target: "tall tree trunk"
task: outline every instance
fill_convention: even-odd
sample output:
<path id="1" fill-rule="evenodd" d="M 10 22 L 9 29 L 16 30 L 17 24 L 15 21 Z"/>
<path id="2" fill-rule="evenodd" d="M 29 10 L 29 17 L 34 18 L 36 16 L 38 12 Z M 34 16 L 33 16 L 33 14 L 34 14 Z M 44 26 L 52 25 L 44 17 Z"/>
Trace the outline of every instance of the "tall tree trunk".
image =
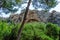
<path id="1" fill-rule="evenodd" d="M 21 33 L 23 29 L 25 22 L 26 18 L 29 8 L 31 1 L 32 0 L 29 0 L 28 4 L 26 8 L 26 9 L 23 20 L 19 29 L 18 32 L 17 40 L 20 40 L 21 38 Z"/>

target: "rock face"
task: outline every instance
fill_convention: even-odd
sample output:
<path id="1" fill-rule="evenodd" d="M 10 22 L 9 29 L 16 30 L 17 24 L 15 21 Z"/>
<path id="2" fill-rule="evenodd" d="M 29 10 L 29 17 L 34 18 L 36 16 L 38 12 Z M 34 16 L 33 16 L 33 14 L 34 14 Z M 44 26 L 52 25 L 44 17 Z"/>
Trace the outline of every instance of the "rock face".
<path id="1" fill-rule="evenodd" d="M 40 11 L 34 10 L 29 10 L 26 18 L 26 22 L 34 22 L 32 21 L 41 22 L 47 22 L 47 20 L 50 15 L 50 13 L 48 12 L 42 11 L 44 10 Z M 9 17 L 9 19 L 16 23 L 18 23 L 22 21 L 24 15 L 24 11 L 20 14 L 14 14 Z"/>
<path id="2" fill-rule="evenodd" d="M 21 22 L 21 18 L 19 14 L 14 14 L 9 17 L 9 21 L 11 21 L 15 23 L 20 23 Z"/>
<path id="3" fill-rule="evenodd" d="M 27 15 L 26 20 L 26 22 L 31 22 L 35 21 L 39 22 L 40 20 L 40 19 L 37 14 L 38 13 L 34 13 L 36 12 L 30 10 Z"/>
<path id="4" fill-rule="evenodd" d="M 26 18 L 26 22 L 30 22 L 35 21 L 39 22 L 40 20 L 40 19 L 37 14 L 38 13 L 34 13 L 36 12 L 34 11 L 29 10 Z M 15 22 L 19 23 L 17 22 L 22 22 L 24 14 L 25 13 L 20 13 L 22 14 L 15 14 L 10 16 L 10 18 L 13 22 L 17 23 Z"/>
<path id="5" fill-rule="evenodd" d="M 48 22 L 52 22 L 52 23 L 60 25 L 60 12 L 57 12 L 53 10 L 49 17 L 48 18 Z"/>
<path id="6" fill-rule="evenodd" d="M 36 12 L 39 17 L 42 23 L 43 22 L 47 22 L 48 17 L 50 16 L 50 12 L 46 12 L 42 10 L 43 11 L 36 11 Z"/>
<path id="7" fill-rule="evenodd" d="M 33 10 L 29 10 L 26 18 L 26 22 L 34 22 L 32 21 L 41 22 L 47 22 L 45 23 L 49 22 L 53 22 L 52 23 L 60 25 L 60 12 L 53 11 L 50 13 L 51 12 L 46 12 L 42 10 L 42 11 Z M 23 17 L 24 15 L 24 11 L 20 14 L 15 14 L 10 16 L 9 19 L 16 23 L 18 23 L 22 22 Z"/>

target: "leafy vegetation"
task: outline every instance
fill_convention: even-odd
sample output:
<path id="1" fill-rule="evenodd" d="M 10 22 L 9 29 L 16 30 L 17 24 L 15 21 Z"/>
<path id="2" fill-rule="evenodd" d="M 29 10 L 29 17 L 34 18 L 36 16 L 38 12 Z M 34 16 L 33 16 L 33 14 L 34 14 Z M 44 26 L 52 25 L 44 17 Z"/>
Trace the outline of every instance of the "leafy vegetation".
<path id="1" fill-rule="evenodd" d="M 59 40 L 59 35 L 60 27 L 58 25 L 50 23 L 45 24 L 45 23 L 34 22 L 32 23 L 26 23 L 22 32 L 21 36 L 21 40 Z M 16 40 L 17 35 L 19 27 L 20 27 L 20 24 L 16 24 L 12 23 L 11 24 L 4 21 L 0 21 L 0 40 Z"/>
<path id="2" fill-rule="evenodd" d="M 8 9 L 12 7 L 12 4 L 14 6 L 19 4 L 17 3 L 22 1 L 20 0 L 0 0 L 1 6 L 1 7 L 6 8 Z"/>
<path id="3" fill-rule="evenodd" d="M 59 27 L 57 27 L 55 24 L 51 24 L 52 23 L 44 24 L 44 23 L 28 23 L 28 24 L 25 24 L 26 15 L 27 15 L 29 9 L 29 7 L 31 3 L 32 2 L 33 5 L 35 5 L 33 7 L 35 6 L 35 9 L 38 6 L 38 7 L 40 7 L 47 10 L 48 9 L 49 10 L 51 8 L 56 6 L 56 3 L 57 1 L 54 0 L 52 1 L 52 0 L 50 1 L 50 0 L 46 0 L 44 1 L 44 0 L 39 0 L 39 1 L 33 0 L 34 2 L 31 1 L 31 0 L 29 0 L 27 7 L 26 7 L 25 15 L 24 14 L 23 21 L 21 25 L 20 24 L 14 24 L 14 23 L 11 24 L 4 21 L 1 22 L 0 20 L 1 24 L 0 24 L 0 38 L 1 40 L 16 40 L 16 37 L 17 37 L 17 40 L 19 40 L 20 37 L 21 40 L 58 40 L 59 37 L 58 36 L 59 35 Z M 18 11 L 16 9 L 14 9 L 14 6 L 16 6 L 17 4 L 21 4 L 19 2 L 22 2 L 20 0 L 2 0 L 2 1 L 0 1 L 1 4 L 0 4 L 0 8 L 2 8 L 4 10 L 4 9 L 8 9 L 7 11 L 12 11 L 15 12 L 15 11 Z M 24 25 L 25 24 L 24 30 L 22 31 Z M 38 3 L 39 2 L 39 5 L 37 5 Z M 20 28 L 20 26 L 22 27 Z M 21 32 L 22 32 L 22 35 Z M 20 36 L 21 36 L 21 39 Z M 32 25 L 32 24 L 34 24 Z M 51 32 L 49 33 L 49 32 Z M 37 4 L 36 4 L 37 3 Z M 37 5 L 37 6 L 36 5 Z M 14 10 L 14 11 L 13 10 Z M 18 30 L 19 29 L 19 30 Z M 21 34 L 21 35 L 20 34 Z M 18 37 L 17 36 L 18 36 Z"/>
<path id="4" fill-rule="evenodd" d="M 3 9 L 5 13 L 10 12 L 14 12 L 18 11 L 18 8 L 13 8 L 16 6 L 20 7 L 22 5 L 20 4 L 25 4 L 27 0 L 0 0 L 0 8 L 4 8 Z M 35 9 L 35 10 L 39 8 L 46 9 L 44 10 L 49 10 L 51 8 L 55 7 L 57 4 L 57 0 L 33 0 L 32 3 L 32 4 Z M 38 5 L 38 3 L 39 3 L 39 4 Z M 6 11 L 7 10 L 9 11 Z"/>

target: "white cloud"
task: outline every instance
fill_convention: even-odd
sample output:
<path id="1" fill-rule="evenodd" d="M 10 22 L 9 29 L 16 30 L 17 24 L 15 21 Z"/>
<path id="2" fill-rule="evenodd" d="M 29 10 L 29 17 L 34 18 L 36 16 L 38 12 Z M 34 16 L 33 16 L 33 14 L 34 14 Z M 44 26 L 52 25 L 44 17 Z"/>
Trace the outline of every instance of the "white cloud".
<path id="1" fill-rule="evenodd" d="M 59 1 L 60 1 L 60 0 L 56 0 Z"/>
<path id="2" fill-rule="evenodd" d="M 34 8 L 31 2 L 29 9 L 33 10 Z"/>
<path id="3" fill-rule="evenodd" d="M 11 13 L 7 14 L 6 14 L 2 12 L 2 15 L 1 13 L 0 17 L 4 17 L 5 18 L 9 17 Z"/>
<path id="4" fill-rule="evenodd" d="M 51 9 L 50 11 L 55 10 L 59 12 L 60 12 L 60 2 L 56 7 Z"/>

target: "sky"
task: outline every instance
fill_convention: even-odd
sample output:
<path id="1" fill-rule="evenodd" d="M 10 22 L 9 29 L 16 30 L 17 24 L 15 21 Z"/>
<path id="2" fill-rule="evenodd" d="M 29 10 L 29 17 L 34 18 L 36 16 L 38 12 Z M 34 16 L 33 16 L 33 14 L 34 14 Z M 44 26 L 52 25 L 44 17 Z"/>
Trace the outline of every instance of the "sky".
<path id="1" fill-rule="evenodd" d="M 55 11 L 60 12 L 60 3 L 57 3 L 59 4 L 55 6 L 57 7 L 51 8 L 50 12 L 54 10 L 57 10 Z M 27 4 L 28 3 L 24 4 L 21 6 L 22 7 L 18 9 L 20 10 L 17 11 L 18 15 L 21 11 L 20 12 L 21 8 L 24 8 L 22 9 L 26 8 Z M 32 2 L 29 9 L 33 10 L 35 8 L 32 6 Z M 40 8 L 38 8 L 38 10 L 43 10 Z M 60 2 L 60 0 L 56 0 L 59 2 Z"/>
<path id="2" fill-rule="evenodd" d="M 53 8 L 49 11 L 55 10 L 59 12 L 60 12 L 60 3 L 57 5 L 55 5 L 57 6 Z M 60 0 L 58 0 L 59 2 L 60 2 Z"/>
<path id="3" fill-rule="evenodd" d="M 58 5 L 55 6 L 57 7 L 51 8 L 50 12 L 53 10 L 57 10 L 55 11 L 60 12 L 60 0 L 56 0 L 59 2 Z M 27 4 L 28 3 L 24 4 L 21 6 L 22 7 L 18 9 L 18 11 L 14 14 L 20 14 L 21 13 L 21 8 L 25 9 L 23 8 L 26 8 Z M 7 14 L 3 13 L 1 9 L 0 12 L 2 12 L 2 14 L 0 14 L 0 17 L 5 17 L 5 18 L 10 16 L 11 13 Z M 32 6 L 32 2 L 29 8 L 29 9 L 33 10 L 35 8 Z M 41 8 L 37 9 L 40 10 L 41 10 Z M 19 7 L 15 7 L 13 8 L 17 8 Z"/>

